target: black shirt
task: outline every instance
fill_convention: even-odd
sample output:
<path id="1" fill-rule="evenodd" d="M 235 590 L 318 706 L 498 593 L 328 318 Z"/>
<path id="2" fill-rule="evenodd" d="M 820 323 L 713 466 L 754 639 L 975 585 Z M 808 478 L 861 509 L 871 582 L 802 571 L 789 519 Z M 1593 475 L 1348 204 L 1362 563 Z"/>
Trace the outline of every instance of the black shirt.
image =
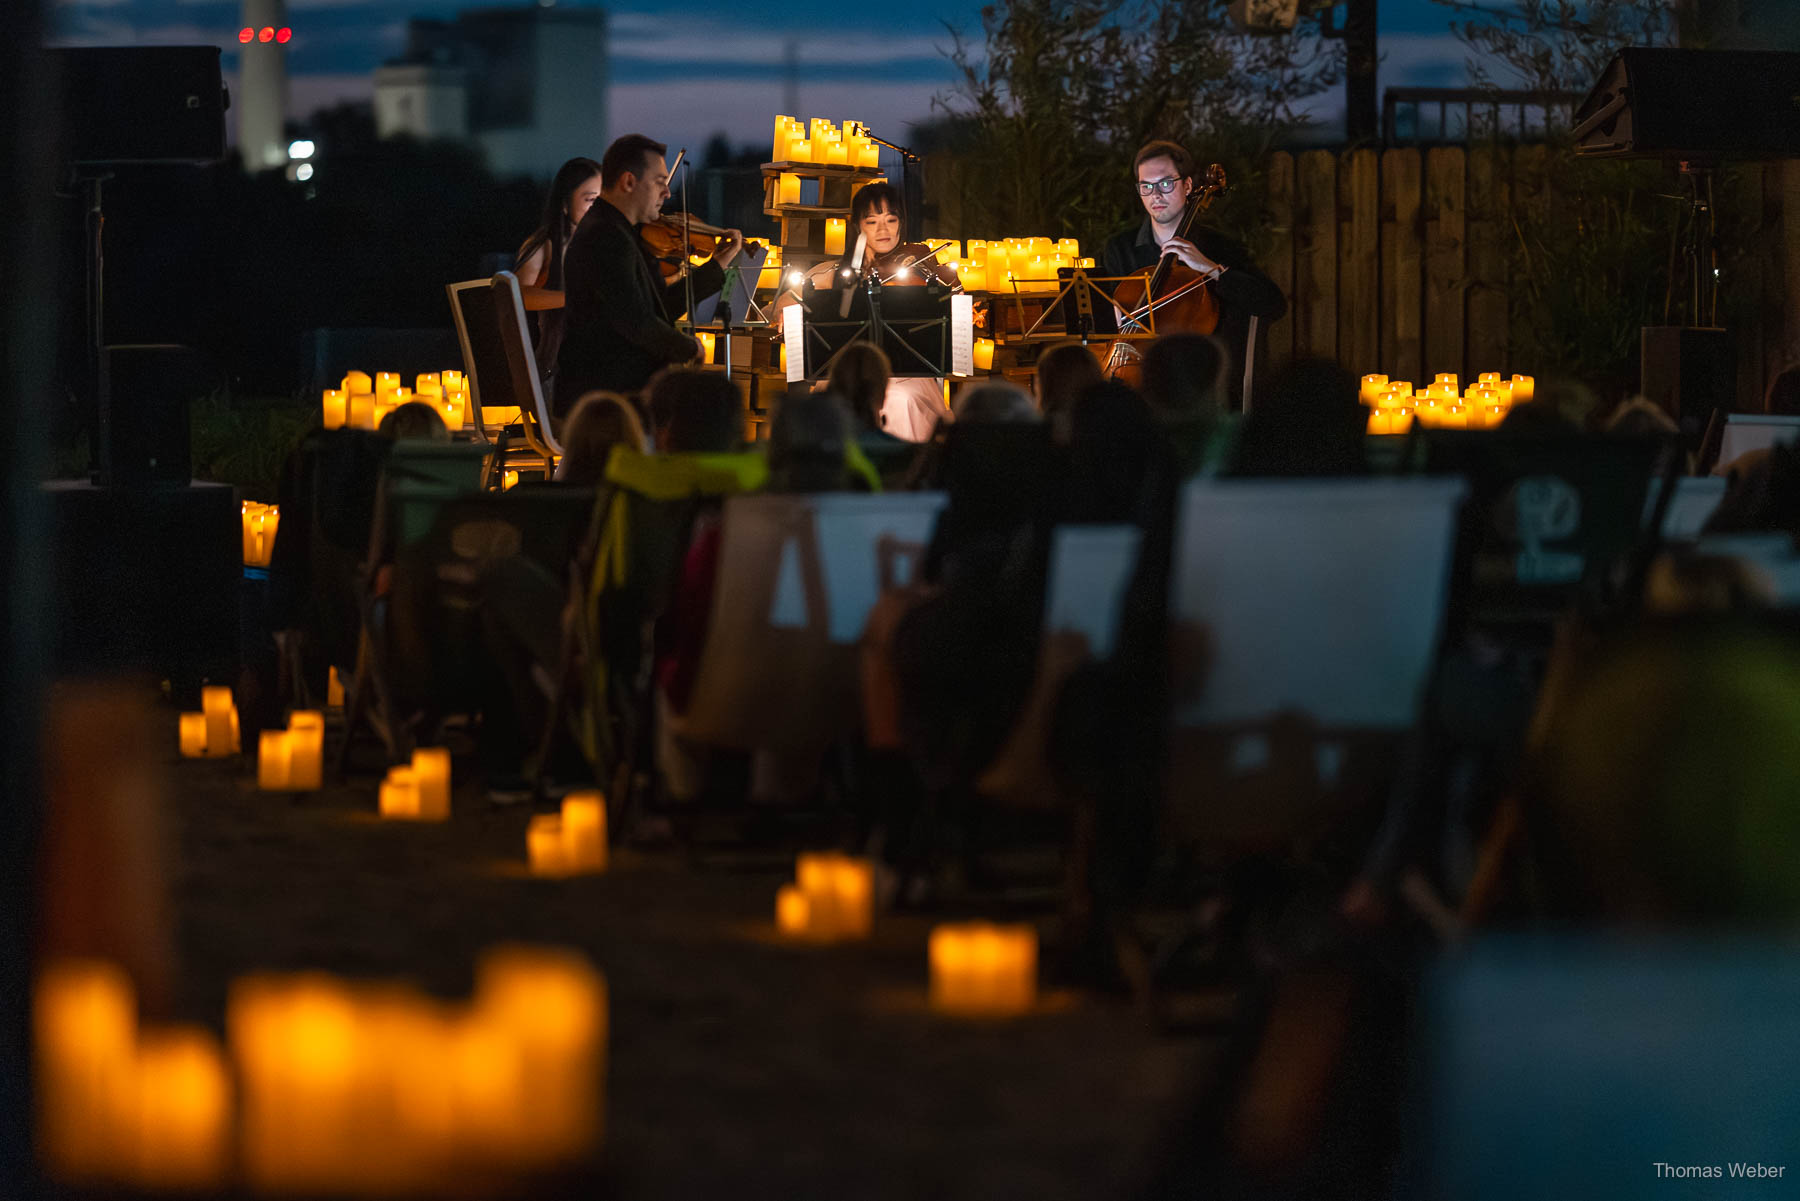
<path id="1" fill-rule="evenodd" d="M 605 198 L 596 200 L 571 238 L 564 257 L 565 304 L 563 337 L 555 379 L 555 410 L 563 415 L 585 391 L 602 388 L 627 396 L 637 393 L 659 369 L 671 364 L 689 362 L 699 356 L 695 340 L 672 323 L 686 308 L 686 289 L 681 280 L 665 286 L 635 226 Z M 723 285 L 723 269 L 710 261 L 693 272 L 695 298 L 717 293 Z"/>
<path id="2" fill-rule="evenodd" d="M 1268 325 L 1286 314 L 1288 302 L 1278 286 L 1254 266 L 1246 247 L 1216 230 L 1199 225 L 1189 239 L 1202 254 L 1227 270 L 1210 284 L 1221 315 L 1215 333 L 1230 353 L 1229 395 L 1225 399 L 1228 408 L 1239 407 L 1250 318 L 1259 318 L 1257 363 L 1265 361 L 1264 344 Z M 1105 276 L 1123 276 L 1153 268 L 1162 255 L 1147 215 L 1136 230 L 1123 231 L 1107 242 L 1100 264 Z"/>

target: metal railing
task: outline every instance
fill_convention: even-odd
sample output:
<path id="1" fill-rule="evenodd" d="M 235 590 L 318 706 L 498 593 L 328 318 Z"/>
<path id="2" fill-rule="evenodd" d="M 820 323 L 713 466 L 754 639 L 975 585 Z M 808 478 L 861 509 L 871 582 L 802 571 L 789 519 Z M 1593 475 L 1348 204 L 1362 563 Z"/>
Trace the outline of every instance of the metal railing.
<path id="1" fill-rule="evenodd" d="M 1385 145 L 1458 144 L 1492 138 L 1528 141 L 1541 140 L 1556 130 L 1571 127 L 1574 109 L 1585 99 L 1585 93 L 1552 91 L 1516 91 L 1487 89 L 1391 88 L 1384 95 L 1382 131 Z"/>

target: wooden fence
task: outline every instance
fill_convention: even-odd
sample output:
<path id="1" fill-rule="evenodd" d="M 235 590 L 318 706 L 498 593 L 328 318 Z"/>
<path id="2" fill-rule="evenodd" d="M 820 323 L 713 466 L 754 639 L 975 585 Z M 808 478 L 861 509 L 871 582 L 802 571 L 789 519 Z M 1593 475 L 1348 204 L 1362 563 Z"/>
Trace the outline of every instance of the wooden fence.
<path id="1" fill-rule="evenodd" d="M 1378 371 L 1419 383 L 1444 370 L 1468 377 L 1477 371 L 1536 372 L 1542 365 L 1516 360 L 1509 342 L 1509 248 L 1515 212 L 1555 204 L 1547 185 L 1547 147 L 1527 145 L 1509 148 L 1441 148 L 1277 153 L 1270 164 L 1270 198 L 1275 238 L 1262 264 L 1290 298 L 1289 314 L 1269 330 L 1272 366 L 1301 355 L 1331 358 L 1358 373 Z M 1737 329 L 1739 408 L 1760 409 L 1763 388 L 1784 365 L 1800 360 L 1800 289 L 1788 281 L 1800 281 L 1800 161 L 1749 166 L 1747 194 L 1762 196 L 1762 213 L 1737 215 L 1753 225 L 1761 252 L 1738 264 L 1725 284 L 1754 299 L 1754 318 Z"/>

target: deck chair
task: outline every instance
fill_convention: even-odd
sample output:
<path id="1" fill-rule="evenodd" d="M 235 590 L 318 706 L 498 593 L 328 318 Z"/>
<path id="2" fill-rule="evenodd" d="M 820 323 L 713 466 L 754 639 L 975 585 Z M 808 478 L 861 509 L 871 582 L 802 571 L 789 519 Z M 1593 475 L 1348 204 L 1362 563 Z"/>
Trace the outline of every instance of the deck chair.
<path id="1" fill-rule="evenodd" d="M 367 723 L 381 741 L 390 760 L 409 752 L 411 710 L 398 709 L 391 663 L 388 616 L 391 612 L 388 568 L 430 532 L 443 505 L 480 489 L 488 452 L 480 445 L 407 440 L 394 443 L 383 466 L 364 558 L 358 573 L 359 633 L 355 666 L 346 691 L 346 734 L 336 767 L 340 778 L 346 768 L 359 725 Z"/>
<path id="2" fill-rule="evenodd" d="M 546 478 L 553 474 L 556 462 L 562 455 L 562 448 L 554 433 L 551 417 L 539 374 L 518 280 L 511 272 L 501 271 L 494 276 L 492 286 L 495 296 L 495 309 L 510 384 L 509 393 L 519 406 L 521 423 L 527 447 L 542 459 L 543 471 Z"/>
<path id="3" fill-rule="evenodd" d="M 472 440 L 485 446 L 492 456 L 486 483 L 493 487 L 507 470 L 537 473 L 544 471 L 544 446 L 535 445 L 524 422 L 527 408 L 536 413 L 537 394 L 518 386 L 503 325 L 513 319 L 508 290 L 495 288 L 495 280 L 484 278 L 445 285 L 469 381 L 471 412 L 468 433 Z M 525 332 L 526 356 L 529 360 L 529 333 Z"/>
<path id="4" fill-rule="evenodd" d="M 739 496 L 726 501 L 720 559 L 706 641 L 693 693 L 680 722 L 680 735 L 693 742 L 739 750 L 811 751 L 853 736 L 858 729 L 858 641 L 883 586 L 901 586 L 913 580 L 946 497 L 937 493 Z"/>

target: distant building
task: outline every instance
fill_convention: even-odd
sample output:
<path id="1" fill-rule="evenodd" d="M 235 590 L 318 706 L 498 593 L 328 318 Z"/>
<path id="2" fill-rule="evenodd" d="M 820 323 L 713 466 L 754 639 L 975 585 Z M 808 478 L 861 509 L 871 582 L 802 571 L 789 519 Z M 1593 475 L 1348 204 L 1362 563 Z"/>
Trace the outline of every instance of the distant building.
<path id="1" fill-rule="evenodd" d="M 466 140 L 481 147 L 492 170 L 499 175 L 547 177 L 566 159 L 579 155 L 599 157 L 607 142 L 607 44 L 605 11 L 597 8 L 563 5 L 465 11 L 451 20 L 415 19 L 409 22 L 406 54 L 375 72 L 374 110 L 378 136 Z"/>

